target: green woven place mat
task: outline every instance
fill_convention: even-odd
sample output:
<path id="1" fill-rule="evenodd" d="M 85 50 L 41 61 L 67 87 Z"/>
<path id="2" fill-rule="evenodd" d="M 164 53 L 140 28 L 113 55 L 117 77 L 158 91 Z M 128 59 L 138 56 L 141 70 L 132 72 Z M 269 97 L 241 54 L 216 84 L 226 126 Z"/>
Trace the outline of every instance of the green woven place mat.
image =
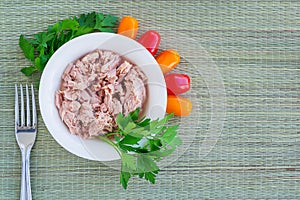
<path id="1" fill-rule="evenodd" d="M 175 71 L 190 74 L 192 83 L 192 90 L 186 95 L 193 100 L 194 106 L 193 114 L 189 118 L 172 120 L 180 124 L 180 134 L 184 141 L 183 147 L 164 163 L 154 186 L 138 179 L 131 180 L 126 191 L 119 185 L 119 171 L 111 168 L 118 163 L 104 163 L 82 159 L 66 151 L 55 141 L 47 130 L 39 114 L 38 119 L 39 128 L 37 140 L 31 155 L 31 180 L 33 199 L 194 199 L 300 199 L 300 70 L 299 64 L 300 54 L 300 17 L 299 13 L 300 5 L 297 1 L 147 1 L 18 1 L 7 1 L 1 0 L 0 5 L 1 28 L 0 37 L 1 46 L 0 51 L 0 130 L 1 134 L 0 145 L 0 199 L 18 199 L 20 190 L 21 162 L 20 152 L 14 137 L 14 83 L 32 82 L 36 77 L 24 77 L 19 70 L 28 65 L 18 46 L 18 39 L 20 34 L 30 35 L 43 30 L 58 20 L 93 11 L 113 14 L 118 16 L 131 15 L 137 18 L 141 28 L 138 35 L 151 28 L 161 33 L 162 41 L 161 50 L 168 48 L 177 49 L 182 56 L 182 62 Z M 223 124 L 222 135 L 220 129 Z"/>

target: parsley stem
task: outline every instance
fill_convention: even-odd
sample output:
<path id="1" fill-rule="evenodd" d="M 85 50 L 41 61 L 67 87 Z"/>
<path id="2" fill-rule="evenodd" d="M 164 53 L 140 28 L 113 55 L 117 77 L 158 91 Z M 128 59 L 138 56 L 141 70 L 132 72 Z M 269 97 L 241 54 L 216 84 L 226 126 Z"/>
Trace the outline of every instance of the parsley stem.
<path id="1" fill-rule="evenodd" d="M 110 140 L 107 136 L 99 136 L 98 138 L 105 142 L 114 147 L 122 159 L 122 153 L 116 144 Z"/>
<path id="2" fill-rule="evenodd" d="M 107 137 L 118 134 L 118 132 L 110 132 L 112 133 L 107 133 L 105 136 Z"/>

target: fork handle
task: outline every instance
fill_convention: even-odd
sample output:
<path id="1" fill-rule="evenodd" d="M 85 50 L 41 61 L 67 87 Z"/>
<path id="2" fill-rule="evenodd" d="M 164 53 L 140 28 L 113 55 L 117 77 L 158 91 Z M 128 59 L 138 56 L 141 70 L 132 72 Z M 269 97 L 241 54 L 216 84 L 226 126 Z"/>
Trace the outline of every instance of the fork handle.
<path id="1" fill-rule="evenodd" d="M 21 183 L 20 198 L 20 200 L 27 200 L 26 184 L 26 169 L 25 171 L 26 167 L 26 150 L 21 151 L 22 153 L 22 168 Z"/>
<path id="2" fill-rule="evenodd" d="M 29 165 L 30 157 L 30 152 L 31 148 L 25 147 L 23 151 L 22 152 L 22 170 L 21 187 L 20 196 L 20 200 L 32 200 L 31 190 L 30 177 L 30 163 Z"/>

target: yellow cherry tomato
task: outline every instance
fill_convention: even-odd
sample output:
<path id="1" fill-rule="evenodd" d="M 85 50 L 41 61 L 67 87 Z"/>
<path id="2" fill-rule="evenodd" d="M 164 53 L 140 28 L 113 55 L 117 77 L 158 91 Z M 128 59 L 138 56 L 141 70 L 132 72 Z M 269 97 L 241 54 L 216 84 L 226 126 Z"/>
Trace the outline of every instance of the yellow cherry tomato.
<path id="1" fill-rule="evenodd" d="M 178 52 L 175 50 L 169 49 L 160 53 L 156 58 L 156 60 L 160 66 L 161 69 L 164 74 L 168 73 L 170 71 L 176 67 L 176 66 L 180 61 L 180 56 Z"/>
<path id="2" fill-rule="evenodd" d="M 126 16 L 122 18 L 119 24 L 118 31 L 117 33 L 128 37 L 132 39 L 135 39 L 137 34 L 138 28 L 138 21 L 134 18 L 130 16 Z"/>
<path id="3" fill-rule="evenodd" d="M 192 109 L 192 103 L 189 99 L 179 96 L 172 95 L 168 95 L 167 100 L 167 107 L 166 112 L 169 113 L 174 113 L 175 116 L 187 116 L 191 113 Z"/>

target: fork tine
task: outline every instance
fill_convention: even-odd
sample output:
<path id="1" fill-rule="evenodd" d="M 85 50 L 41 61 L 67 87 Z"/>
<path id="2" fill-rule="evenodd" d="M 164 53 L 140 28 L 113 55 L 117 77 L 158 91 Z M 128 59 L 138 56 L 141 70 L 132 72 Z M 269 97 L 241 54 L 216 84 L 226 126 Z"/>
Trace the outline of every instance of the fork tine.
<path id="1" fill-rule="evenodd" d="M 29 98 L 30 99 L 29 95 L 28 84 L 26 84 L 26 108 L 27 116 L 26 114 L 27 118 L 26 116 L 27 126 L 30 126 L 31 122 L 30 117 L 30 102 Z"/>
<path id="2" fill-rule="evenodd" d="M 19 109 L 18 94 L 18 87 L 16 83 L 15 85 L 15 123 L 17 127 L 20 123 L 19 120 Z"/>
<path id="3" fill-rule="evenodd" d="M 35 98 L 33 84 L 31 84 L 31 88 L 32 96 L 31 94 L 32 98 L 32 109 L 33 121 L 33 125 L 32 123 L 33 126 L 37 124 L 37 118 L 36 109 Z"/>
<path id="4" fill-rule="evenodd" d="M 24 106 L 24 102 L 23 87 L 21 83 L 20 86 L 20 92 L 21 106 L 21 126 L 24 126 L 25 124 L 25 117 Z"/>

